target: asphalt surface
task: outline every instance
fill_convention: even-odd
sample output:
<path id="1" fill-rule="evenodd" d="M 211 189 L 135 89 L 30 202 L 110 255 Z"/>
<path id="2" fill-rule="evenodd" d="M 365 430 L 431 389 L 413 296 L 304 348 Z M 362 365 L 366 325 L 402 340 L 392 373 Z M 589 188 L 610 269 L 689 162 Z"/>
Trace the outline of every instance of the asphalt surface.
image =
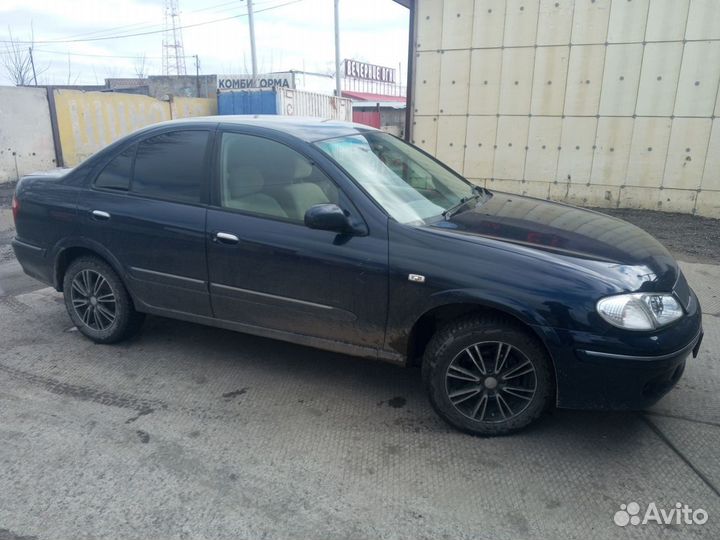
<path id="1" fill-rule="evenodd" d="M 58 293 L 21 276 L 14 260 L 0 261 L 0 508 L 0 539 L 181 538 L 409 538 L 486 539 L 551 538 L 720 538 L 720 265 L 683 263 L 684 272 L 702 300 L 706 336 L 698 358 L 689 362 L 684 376 L 671 393 L 646 413 L 603 413 L 555 411 L 532 428 L 509 438 L 479 439 L 453 431 L 434 415 L 422 390 L 418 371 L 160 318 L 149 317 L 140 336 L 118 346 L 95 346 L 73 329 Z M 613 515 L 630 501 L 670 510 L 677 502 L 708 512 L 705 525 L 614 525 Z"/>

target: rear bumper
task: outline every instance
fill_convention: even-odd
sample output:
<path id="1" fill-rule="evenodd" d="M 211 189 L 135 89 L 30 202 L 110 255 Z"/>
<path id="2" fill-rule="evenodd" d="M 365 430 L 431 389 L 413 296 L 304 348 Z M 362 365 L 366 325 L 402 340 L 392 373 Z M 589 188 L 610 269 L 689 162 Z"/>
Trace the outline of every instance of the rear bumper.
<path id="1" fill-rule="evenodd" d="M 612 339 L 608 336 L 591 336 L 566 330 L 544 328 L 546 337 L 553 337 L 546 340 L 555 364 L 557 388 L 557 406 L 562 408 L 606 410 L 635 410 L 649 407 L 671 390 L 681 377 L 689 357 L 697 356 L 703 336 L 700 313 L 699 309 L 679 324 L 653 335 L 637 336 L 630 335 L 624 345 L 621 339 Z M 601 346 L 603 342 L 612 345 Z"/>
<path id="2" fill-rule="evenodd" d="M 14 237 L 11 243 L 16 258 L 26 274 L 47 284 L 52 284 L 50 265 L 47 260 L 47 250 L 22 241 Z"/>

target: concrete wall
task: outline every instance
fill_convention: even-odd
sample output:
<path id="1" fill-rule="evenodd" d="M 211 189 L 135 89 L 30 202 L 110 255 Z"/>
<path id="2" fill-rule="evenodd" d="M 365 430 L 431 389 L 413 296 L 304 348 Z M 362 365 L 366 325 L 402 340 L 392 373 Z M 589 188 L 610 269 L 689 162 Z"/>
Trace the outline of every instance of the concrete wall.
<path id="1" fill-rule="evenodd" d="M 174 97 L 171 103 L 171 115 L 173 119 L 180 118 L 200 116 L 209 116 L 218 114 L 218 104 L 216 98 L 196 98 Z"/>
<path id="2" fill-rule="evenodd" d="M 89 92 L 70 90 L 55 90 L 54 94 L 57 114 L 58 129 L 63 161 L 66 166 L 75 166 L 111 142 L 143 126 L 170 119 L 169 104 L 146 96 L 119 93 Z"/>
<path id="3" fill-rule="evenodd" d="M 720 216 L 720 99 L 720 0 L 419 0 L 415 21 L 416 34 L 411 136 L 415 143 L 432 153 L 475 182 L 497 189 L 589 205 L 632 207 Z"/>
<path id="4" fill-rule="evenodd" d="M 150 95 L 158 99 L 165 99 L 169 96 L 192 97 L 215 98 L 217 90 L 217 75 L 201 75 L 199 79 L 192 75 L 185 76 L 150 76 L 147 78 Z"/>
<path id="5" fill-rule="evenodd" d="M 0 182 L 15 180 L 21 176 L 36 171 L 56 168 L 55 155 L 46 90 L 41 88 L 0 87 Z"/>
<path id="6" fill-rule="evenodd" d="M 105 146 L 123 136 L 144 126 L 173 118 L 211 115 L 216 114 L 217 104 L 215 99 L 196 98 L 175 98 L 173 104 L 146 96 L 109 92 L 85 92 L 70 90 L 58 90 L 54 91 L 60 145 L 64 164 L 68 166 L 75 166 Z"/>

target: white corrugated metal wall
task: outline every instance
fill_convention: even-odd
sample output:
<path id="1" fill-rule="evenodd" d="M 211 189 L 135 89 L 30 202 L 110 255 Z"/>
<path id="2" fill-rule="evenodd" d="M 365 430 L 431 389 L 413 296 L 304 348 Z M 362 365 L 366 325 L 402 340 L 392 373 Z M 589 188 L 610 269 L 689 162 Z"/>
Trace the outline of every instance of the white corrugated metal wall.
<path id="1" fill-rule="evenodd" d="M 417 0 L 412 140 L 477 183 L 491 188 L 587 205 L 647 208 L 720 217 L 720 122 L 714 116 L 720 114 L 720 0 Z"/>

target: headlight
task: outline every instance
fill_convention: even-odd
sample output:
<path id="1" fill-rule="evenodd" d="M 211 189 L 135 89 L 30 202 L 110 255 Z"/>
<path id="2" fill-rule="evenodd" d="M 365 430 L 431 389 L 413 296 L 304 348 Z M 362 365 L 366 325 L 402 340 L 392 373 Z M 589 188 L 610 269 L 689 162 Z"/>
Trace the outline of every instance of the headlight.
<path id="1" fill-rule="evenodd" d="M 674 297 L 669 294 L 635 293 L 607 297 L 598 301 L 596 308 L 601 317 L 609 323 L 617 327 L 632 330 L 651 330 L 669 324 L 683 316 L 683 309 Z"/>

